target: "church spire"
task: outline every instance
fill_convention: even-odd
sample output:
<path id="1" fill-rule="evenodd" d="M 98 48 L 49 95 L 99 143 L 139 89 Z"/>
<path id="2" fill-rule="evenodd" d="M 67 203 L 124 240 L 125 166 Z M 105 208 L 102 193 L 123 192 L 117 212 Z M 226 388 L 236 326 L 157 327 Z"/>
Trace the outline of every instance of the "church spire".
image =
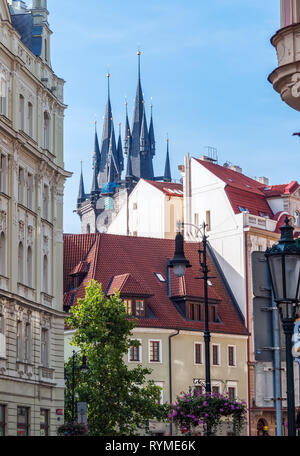
<path id="1" fill-rule="evenodd" d="M 82 167 L 82 160 L 81 162 L 81 174 L 80 178 L 79 189 L 77 201 L 77 208 L 79 207 L 81 203 L 85 201 L 86 197 L 84 186 L 83 174 Z"/>
<path id="2" fill-rule="evenodd" d="M 126 118 L 125 123 L 124 142 L 124 152 L 127 157 L 129 151 L 131 138 L 131 132 L 129 123 L 128 112 L 128 106 L 127 99 L 125 104 L 126 108 Z"/>
<path id="3" fill-rule="evenodd" d="M 172 181 L 171 170 L 170 164 L 169 149 L 169 138 L 167 138 L 167 152 L 165 166 L 164 177 L 164 181 L 166 182 L 170 182 Z"/>
<path id="4" fill-rule="evenodd" d="M 152 157 L 155 156 L 155 149 L 156 151 L 155 142 L 154 128 L 153 121 L 153 105 L 152 102 L 150 106 L 151 108 L 151 117 L 149 129 L 149 135 L 150 149 Z"/>
<path id="5" fill-rule="evenodd" d="M 121 174 L 124 169 L 124 158 L 122 144 L 121 132 L 121 128 L 122 124 L 120 122 L 119 125 L 119 135 L 117 149 L 117 157 L 119 169 L 119 177 L 121 180 Z"/>

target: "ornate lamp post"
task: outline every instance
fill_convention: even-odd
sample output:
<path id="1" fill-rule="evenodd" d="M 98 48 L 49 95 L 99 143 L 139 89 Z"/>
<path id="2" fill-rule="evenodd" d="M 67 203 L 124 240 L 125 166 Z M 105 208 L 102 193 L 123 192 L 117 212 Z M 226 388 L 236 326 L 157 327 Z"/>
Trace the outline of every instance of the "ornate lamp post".
<path id="1" fill-rule="evenodd" d="M 288 432 L 289 436 L 296 436 L 295 412 L 294 375 L 292 349 L 292 340 L 296 316 L 299 311 L 300 291 L 300 248 L 294 240 L 293 235 L 294 228 L 289 223 L 289 219 L 285 218 L 285 224 L 281 229 L 281 238 L 278 244 L 267 250 L 265 254 L 270 274 L 273 293 L 280 315 L 286 342 L 286 367 L 287 389 L 288 427 Z"/>
<path id="2" fill-rule="evenodd" d="M 72 360 L 72 368 L 71 381 L 72 387 L 71 392 L 72 390 L 71 401 L 71 422 L 75 424 L 75 393 L 76 373 L 76 355 L 79 353 L 74 350 L 73 349 Z M 80 368 L 81 372 L 84 374 L 88 371 L 87 360 L 85 353 L 84 353 L 82 357 L 82 362 Z M 65 372 L 65 380 L 68 380 L 68 377 Z"/>
<path id="3" fill-rule="evenodd" d="M 204 332 L 205 350 L 206 393 L 211 393 L 210 359 L 210 342 L 209 319 L 208 296 L 208 275 L 209 271 L 207 265 L 207 242 L 206 229 L 207 225 L 203 222 L 202 228 L 191 224 L 188 224 L 194 227 L 199 231 L 203 230 L 202 235 L 202 241 L 203 249 L 198 249 L 199 257 L 199 263 L 202 269 L 203 277 L 200 278 L 204 280 L 204 295 L 205 317 L 205 328 Z M 174 272 L 176 276 L 181 277 L 185 274 L 186 268 L 191 267 L 189 261 L 185 258 L 184 251 L 184 239 L 182 233 L 178 232 L 175 242 L 175 254 L 169 265 L 174 268 Z"/>

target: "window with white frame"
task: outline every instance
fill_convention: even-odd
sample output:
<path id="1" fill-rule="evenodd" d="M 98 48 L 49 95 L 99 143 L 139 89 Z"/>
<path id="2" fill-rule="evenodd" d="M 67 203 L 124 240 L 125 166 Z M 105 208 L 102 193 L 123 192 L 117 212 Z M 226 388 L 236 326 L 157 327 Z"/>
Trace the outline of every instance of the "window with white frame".
<path id="1" fill-rule="evenodd" d="M 18 281 L 19 283 L 23 283 L 24 281 L 24 249 L 23 244 L 24 243 L 20 242 L 18 248 Z"/>
<path id="2" fill-rule="evenodd" d="M 221 384 L 218 382 L 212 382 L 211 386 L 211 390 L 213 394 L 217 397 L 221 394 Z"/>
<path id="3" fill-rule="evenodd" d="M 194 363 L 197 364 L 203 364 L 203 347 L 202 343 L 195 342 L 194 345 Z"/>
<path id="4" fill-rule="evenodd" d="M 228 366 L 233 367 L 237 366 L 236 365 L 236 346 L 230 345 L 228 347 Z"/>
<path id="5" fill-rule="evenodd" d="M 31 102 L 28 102 L 27 109 L 27 113 L 28 129 L 28 133 L 31 138 L 33 135 L 33 106 Z"/>
<path id="6" fill-rule="evenodd" d="M 162 344 L 161 340 L 149 340 L 149 362 L 152 363 L 161 363 L 162 361 Z"/>
<path id="7" fill-rule="evenodd" d="M 237 398 L 237 384 L 234 382 L 228 382 L 227 384 L 227 388 L 228 398 L 231 400 L 236 400 Z"/>
<path id="8" fill-rule="evenodd" d="M 219 366 L 221 364 L 220 355 L 220 345 L 216 344 L 213 344 L 212 347 L 212 364 L 215 366 Z"/>
<path id="9" fill-rule="evenodd" d="M 141 342 L 143 342 L 139 339 L 135 339 L 135 341 L 139 344 L 131 345 L 130 349 L 129 347 L 128 356 L 128 361 L 131 362 L 142 362 L 142 347 Z"/>
<path id="10" fill-rule="evenodd" d="M 41 363 L 43 367 L 48 367 L 49 365 L 49 330 L 45 328 L 42 328 L 41 331 Z"/>
<path id="11" fill-rule="evenodd" d="M 6 358 L 6 336 L 5 319 L 4 314 L 0 314 L 0 358 Z"/>
<path id="12" fill-rule="evenodd" d="M 47 255 L 44 255 L 43 260 L 43 290 L 46 294 L 47 293 L 49 292 L 48 275 L 49 274 L 48 267 L 48 259 Z"/>

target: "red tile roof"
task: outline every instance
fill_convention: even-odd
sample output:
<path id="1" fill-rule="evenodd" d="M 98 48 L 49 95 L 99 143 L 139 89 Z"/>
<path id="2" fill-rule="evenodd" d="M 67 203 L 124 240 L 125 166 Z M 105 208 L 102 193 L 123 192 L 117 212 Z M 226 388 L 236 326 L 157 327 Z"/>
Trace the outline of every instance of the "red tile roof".
<path id="1" fill-rule="evenodd" d="M 153 186 L 165 194 L 169 196 L 172 196 L 183 197 L 183 185 L 178 183 L 170 183 L 164 182 L 154 181 L 143 179 L 145 181 Z"/>
<path id="2" fill-rule="evenodd" d="M 159 280 L 154 273 L 161 273 L 166 279 L 167 275 L 167 260 L 173 257 L 175 245 L 174 240 L 134 237 L 103 234 L 94 235 L 64 235 L 64 257 L 65 261 L 64 270 L 64 302 L 72 302 L 73 306 L 79 298 L 84 298 L 86 285 L 93 278 L 102 284 L 103 291 L 111 293 L 114 286 L 124 292 L 136 293 L 147 292 L 152 294 L 146 299 L 154 318 L 140 318 L 138 325 L 142 327 L 149 327 L 194 330 L 204 330 L 204 323 L 186 320 L 168 296 L 168 284 Z M 214 265 L 213 261 L 209 257 L 208 264 L 211 274 L 215 278 L 211 279 L 213 286 L 208 289 L 210 301 L 218 304 L 218 313 L 221 319 L 221 323 L 210 323 L 210 329 L 214 332 L 237 334 L 247 334 L 242 318 Z M 185 243 L 185 253 L 192 265 L 187 271 L 184 279 L 177 279 L 170 270 L 170 287 L 172 296 L 182 297 L 187 296 L 191 298 L 204 299 L 203 280 L 197 279 L 203 275 L 200 271 L 198 253 L 199 245 L 194 243 Z M 82 259 L 91 265 L 88 272 L 78 289 L 72 290 L 70 273 Z"/>
<path id="3" fill-rule="evenodd" d="M 263 191 L 267 186 L 238 172 L 223 166 L 218 165 L 213 163 L 198 159 L 194 159 L 204 167 L 226 183 L 225 191 L 233 209 L 236 214 L 240 213 L 242 208 L 244 208 L 248 210 L 250 214 L 260 216 L 268 216 L 269 218 L 273 218 L 273 213 L 268 203 L 266 196 Z"/>
<path id="4" fill-rule="evenodd" d="M 299 187 L 299 185 L 297 181 L 292 181 L 291 183 L 287 184 L 268 186 L 264 188 L 262 188 L 262 191 L 266 197 L 277 197 L 283 195 L 289 195 L 294 193 Z"/>

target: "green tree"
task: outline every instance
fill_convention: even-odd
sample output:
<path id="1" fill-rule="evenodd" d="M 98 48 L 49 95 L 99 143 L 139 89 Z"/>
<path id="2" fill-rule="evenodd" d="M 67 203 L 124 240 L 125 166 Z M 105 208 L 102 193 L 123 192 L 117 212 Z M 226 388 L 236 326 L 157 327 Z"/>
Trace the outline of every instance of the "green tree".
<path id="1" fill-rule="evenodd" d="M 150 419 L 165 420 L 167 416 L 167 406 L 159 405 L 160 389 L 151 381 L 147 381 L 147 376 L 151 374 L 151 370 L 139 366 L 130 370 L 123 359 L 128 352 L 129 347 L 133 345 L 131 338 L 133 329 L 137 323 L 136 319 L 128 318 L 124 304 L 118 293 L 108 298 L 104 294 L 101 285 L 93 280 L 87 285 L 85 299 L 79 299 L 77 305 L 72 308 L 67 322 L 68 328 L 76 330 L 70 344 L 79 348 L 81 353 L 85 352 L 87 358 L 88 372 L 83 375 L 80 371 L 80 355 L 77 359 L 76 396 L 77 401 L 88 402 L 88 419 L 89 435 L 105 436 L 124 435 L 135 435 L 142 429 L 147 428 Z M 66 398 L 66 416 L 70 417 L 70 393 L 67 383 Z M 69 373 L 71 366 L 71 359 L 65 367 Z M 139 343 L 135 340 L 134 344 L 138 347 Z"/>

